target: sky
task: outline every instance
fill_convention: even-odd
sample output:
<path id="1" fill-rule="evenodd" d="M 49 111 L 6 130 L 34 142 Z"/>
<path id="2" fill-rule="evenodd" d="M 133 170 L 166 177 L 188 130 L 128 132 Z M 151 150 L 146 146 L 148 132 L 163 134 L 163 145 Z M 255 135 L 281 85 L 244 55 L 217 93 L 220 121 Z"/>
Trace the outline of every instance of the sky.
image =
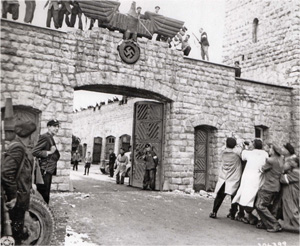
<path id="1" fill-rule="evenodd" d="M 197 44 L 196 40 L 193 35 L 193 32 L 198 38 L 200 37 L 199 30 L 201 26 L 207 33 L 210 45 L 209 52 L 211 62 L 221 63 L 222 57 L 222 42 L 223 36 L 225 11 L 224 10 L 225 0 L 136 0 L 136 6 L 142 7 L 142 13 L 145 11 L 154 11 L 155 6 L 160 6 L 160 11 L 159 13 L 165 16 L 183 21 L 188 29 L 187 34 L 190 34 L 191 38 L 191 42 L 190 42 L 192 49 L 189 57 L 200 59 L 200 48 Z M 84 91 L 75 91 L 74 100 L 74 110 L 77 109 L 84 108 L 90 105 L 94 105 L 98 102 L 107 100 L 113 98 L 113 95 Z M 42 9 L 46 1 L 42 0 L 36 0 L 36 9 L 32 25 L 42 26 L 45 27 L 46 23 L 47 10 Z M 132 0 L 120 0 L 121 4 L 119 9 L 121 13 L 127 13 L 131 7 Z M 25 11 L 25 4 L 24 0 L 19 0 L 20 6 L 19 22 L 23 22 Z M 84 27 L 85 31 L 88 28 L 89 22 L 83 18 Z M 67 30 L 64 26 L 61 30 Z"/>

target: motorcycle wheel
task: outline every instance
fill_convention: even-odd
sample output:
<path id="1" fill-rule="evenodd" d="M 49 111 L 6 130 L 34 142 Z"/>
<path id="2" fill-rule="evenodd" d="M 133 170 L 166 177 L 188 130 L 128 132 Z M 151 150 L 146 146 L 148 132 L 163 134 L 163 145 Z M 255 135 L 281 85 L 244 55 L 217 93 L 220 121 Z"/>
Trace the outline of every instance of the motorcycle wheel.
<path id="1" fill-rule="evenodd" d="M 36 196 L 32 195 L 30 198 L 30 204 L 29 211 L 25 215 L 24 225 L 27 229 L 29 236 L 26 240 L 22 241 L 22 245 L 49 245 L 54 231 L 54 217 L 47 204 Z"/>

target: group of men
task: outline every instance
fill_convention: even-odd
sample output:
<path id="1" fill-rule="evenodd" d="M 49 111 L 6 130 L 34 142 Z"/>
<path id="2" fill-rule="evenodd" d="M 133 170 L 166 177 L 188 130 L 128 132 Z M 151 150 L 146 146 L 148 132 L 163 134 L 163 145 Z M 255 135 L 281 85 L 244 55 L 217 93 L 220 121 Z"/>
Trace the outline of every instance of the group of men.
<path id="1" fill-rule="evenodd" d="M 61 28 L 63 24 L 63 20 L 65 19 L 65 22 L 68 27 L 74 27 L 76 22 L 76 18 L 78 17 L 78 28 L 82 30 L 83 29 L 82 18 L 82 11 L 80 7 L 78 2 L 73 0 L 47 0 L 44 6 L 44 10 L 48 6 L 46 25 L 47 27 L 51 27 L 51 22 L 53 19 L 54 26 L 56 29 Z M 17 20 L 19 17 L 19 7 L 20 5 L 18 0 L 2 0 L 2 18 L 7 18 L 7 14 L 10 13 L 13 20 Z M 26 7 L 24 21 L 26 23 L 32 23 L 33 18 L 36 7 L 36 0 L 25 0 Z"/>
<path id="2" fill-rule="evenodd" d="M 265 145 L 266 151 L 263 147 L 263 143 L 259 138 L 251 142 L 244 142 L 238 146 L 235 138 L 227 138 L 226 143 L 226 149 L 223 151 L 221 159 L 222 161 L 219 172 L 219 178 L 215 190 L 216 197 L 215 198 L 212 211 L 209 216 L 212 218 L 217 218 L 217 213 L 226 195 L 231 196 L 231 207 L 227 217 L 233 219 L 249 224 L 255 225 L 259 229 L 265 229 L 269 232 L 280 232 L 282 228 L 299 230 L 299 159 L 295 154 L 293 147 L 289 142 L 282 147 L 273 144 Z M 257 210 L 257 217 L 252 213 Z M 278 223 L 280 218 L 283 223 Z"/>
<path id="3" fill-rule="evenodd" d="M 40 172 L 42 176 L 41 182 L 36 182 L 36 188 L 43 198 L 46 203 L 49 204 L 50 196 L 50 192 L 52 180 L 52 176 L 56 173 L 57 165 L 60 155 L 53 137 L 58 133 L 59 127 L 59 122 L 56 120 L 50 120 L 47 124 L 48 131 L 40 136 L 36 145 L 31 151 L 28 146 L 31 140 L 31 136 L 36 130 L 36 124 L 30 121 L 22 122 L 15 125 L 14 133 L 16 134 L 15 138 L 5 145 L 5 151 L 2 162 L 1 181 L 2 190 L 1 191 L 1 202 L 5 203 L 6 206 L 9 211 L 10 218 L 12 222 L 12 233 L 17 245 L 21 244 L 21 241 L 28 237 L 28 232 L 24 228 L 24 224 L 25 212 L 28 211 L 30 203 L 30 193 L 32 186 L 32 173 Z M 37 169 L 37 165 L 34 165 L 34 157 L 38 160 L 38 171 Z"/>
<path id="4" fill-rule="evenodd" d="M 120 150 L 120 155 L 116 156 L 112 149 L 109 149 L 109 171 L 110 177 L 114 177 L 114 168 L 116 171 L 115 173 L 116 177 L 116 184 L 124 184 L 124 178 L 130 176 L 129 173 L 131 169 L 131 162 L 132 154 L 130 150 L 125 153 L 125 151 L 122 147 Z M 157 155 L 153 150 L 151 144 L 147 143 L 141 155 L 141 157 L 145 165 L 144 177 L 143 182 L 143 188 L 144 190 L 148 189 L 155 190 L 155 186 L 156 170 L 158 163 L 158 159 Z"/>

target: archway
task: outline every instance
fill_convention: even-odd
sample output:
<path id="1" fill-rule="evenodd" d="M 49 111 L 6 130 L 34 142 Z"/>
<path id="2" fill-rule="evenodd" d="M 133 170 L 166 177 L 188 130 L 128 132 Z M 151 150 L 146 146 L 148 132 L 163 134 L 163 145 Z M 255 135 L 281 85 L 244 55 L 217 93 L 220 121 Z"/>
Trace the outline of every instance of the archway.
<path id="1" fill-rule="evenodd" d="M 207 125 L 201 125 L 196 127 L 195 128 L 195 139 L 194 174 L 194 190 L 197 192 L 201 190 L 210 190 L 209 183 L 209 172 L 212 167 L 212 161 L 214 154 L 213 150 L 216 144 L 215 131 L 216 133 L 217 128 Z"/>
<path id="2" fill-rule="evenodd" d="M 99 84 L 101 85 L 88 85 L 74 88 L 76 92 L 80 90 L 104 93 L 113 97 L 106 102 L 100 101 L 95 105 L 83 110 L 75 112 L 77 122 L 76 126 L 82 130 L 82 133 L 76 131 L 76 134 L 82 138 L 82 141 L 87 143 L 87 146 L 92 146 L 91 139 L 97 136 L 103 139 L 101 158 L 100 162 L 101 164 L 100 169 L 103 174 L 108 174 L 109 149 L 113 149 L 114 153 L 118 155 L 120 147 L 124 147 L 126 152 L 131 144 L 132 146 L 132 156 L 136 157 L 132 162 L 131 181 L 138 180 L 137 182 L 130 182 L 133 186 L 142 187 L 143 176 L 139 159 L 139 152 L 142 151 L 146 143 L 153 141 L 153 148 L 160 154 L 161 164 L 157 172 L 157 182 L 156 189 L 161 191 L 163 182 L 163 147 L 162 143 L 164 136 L 163 134 L 165 113 L 167 110 L 160 110 L 161 114 L 157 115 L 157 103 L 163 108 L 173 100 L 161 94 L 148 90 L 125 86 L 108 85 Z M 157 142 L 156 136 L 153 132 L 155 130 L 153 127 L 156 122 L 152 123 L 149 121 L 157 121 L 156 117 L 160 118 L 162 125 L 159 130 L 161 144 Z M 143 135 L 143 143 L 133 140 L 138 137 L 134 135 L 134 127 L 138 127 L 137 132 Z M 141 122 L 135 125 L 136 119 L 141 120 L 144 116 L 147 122 Z M 139 110 L 138 113 L 139 117 L 134 117 L 135 110 Z M 82 117 L 86 121 L 80 121 Z M 136 170 L 133 166 L 138 165 Z M 139 102 L 139 106 L 135 105 Z M 82 127 L 86 127 L 85 131 Z"/>

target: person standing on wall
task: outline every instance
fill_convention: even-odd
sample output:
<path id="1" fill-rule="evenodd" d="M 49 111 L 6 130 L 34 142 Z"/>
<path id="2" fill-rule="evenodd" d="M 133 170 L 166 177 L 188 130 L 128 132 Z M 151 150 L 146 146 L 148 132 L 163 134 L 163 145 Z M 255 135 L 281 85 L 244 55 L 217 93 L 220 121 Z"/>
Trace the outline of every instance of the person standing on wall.
<path id="1" fill-rule="evenodd" d="M 91 164 L 92 161 L 91 152 L 88 152 L 87 155 L 87 157 L 85 157 L 85 170 L 84 175 L 89 175 L 89 171 Z"/>
<path id="2" fill-rule="evenodd" d="M 187 34 L 185 38 L 183 39 L 182 44 L 182 50 L 184 55 L 187 56 L 188 56 L 191 50 L 191 47 L 189 43 L 190 35 Z"/>
<path id="3" fill-rule="evenodd" d="M 57 0 L 47 0 L 46 4 L 44 5 L 44 9 L 49 5 L 47 15 L 46 26 L 50 28 L 51 26 L 51 19 L 53 18 L 54 25 L 57 30 L 60 27 L 59 22 L 59 12 L 60 8 L 59 5 L 59 1 Z"/>
<path id="4" fill-rule="evenodd" d="M 34 156 L 40 159 L 40 166 L 43 177 L 44 184 L 37 184 L 37 189 L 44 199 L 47 204 L 49 204 L 50 196 L 50 192 L 52 180 L 52 176 L 56 174 L 57 164 L 60 157 L 60 153 L 57 149 L 53 136 L 55 136 L 58 132 L 60 124 L 58 120 L 50 120 L 47 124 L 48 132 L 40 136 L 37 145 L 33 148 L 32 152 L 33 156 Z"/>
<path id="5" fill-rule="evenodd" d="M 32 23 L 33 17 L 34 17 L 34 13 L 36 6 L 36 1 L 34 0 L 25 0 L 26 7 L 24 21 L 26 23 Z"/>
<path id="6" fill-rule="evenodd" d="M 114 165 L 116 160 L 116 156 L 115 153 L 114 153 L 112 148 L 110 148 L 109 151 L 109 169 L 110 177 L 113 177 L 114 175 Z"/>
<path id="7" fill-rule="evenodd" d="M 5 0 L 3 1 L 2 2 L 2 18 L 7 18 L 7 13 L 8 13 L 12 14 L 12 18 L 13 20 L 17 20 L 19 16 L 19 1 L 17 0 Z"/>
<path id="8" fill-rule="evenodd" d="M 145 145 L 145 153 L 143 157 L 146 166 L 144 175 L 143 186 L 143 190 L 146 190 L 148 187 L 149 186 L 151 190 L 155 190 L 155 182 L 156 172 L 156 168 L 158 164 L 158 158 L 156 154 L 152 149 L 152 147 L 149 143 Z"/>
<path id="9" fill-rule="evenodd" d="M 241 69 L 239 61 L 235 61 L 234 63 L 235 69 L 235 77 L 240 77 L 241 75 Z"/>
<path id="10" fill-rule="evenodd" d="M 28 237 L 28 233 L 24 232 L 24 224 L 25 212 L 29 210 L 30 198 L 30 192 L 32 184 L 33 159 L 26 147 L 30 144 L 30 140 L 29 136 L 36 130 L 36 124 L 30 121 L 26 121 L 18 124 L 15 127 L 15 132 L 17 136 L 9 145 L 5 154 L 4 155 L 4 159 L 1 166 L 2 170 L 1 171 L 1 197 L 5 196 L 3 195 L 2 190 L 5 192 L 6 200 L 6 206 L 9 210 L 10 219 L 12 223 L 12 233 L 16 243 L 16 245 L 20 245 L 22 240 L 26 239 Z"/>
<path id="11" fill-rule="evenodd" d="M 200 28 L 199 31 L 201 36 L 200 38 L 200 42 L 199 42 L 201 46 L 201 56 L 204 61 L 206 56 L 206 60 L 209 61 L 208 49 L 209 45 L 207 34 L 203 29 L 204 28 Z"/>

